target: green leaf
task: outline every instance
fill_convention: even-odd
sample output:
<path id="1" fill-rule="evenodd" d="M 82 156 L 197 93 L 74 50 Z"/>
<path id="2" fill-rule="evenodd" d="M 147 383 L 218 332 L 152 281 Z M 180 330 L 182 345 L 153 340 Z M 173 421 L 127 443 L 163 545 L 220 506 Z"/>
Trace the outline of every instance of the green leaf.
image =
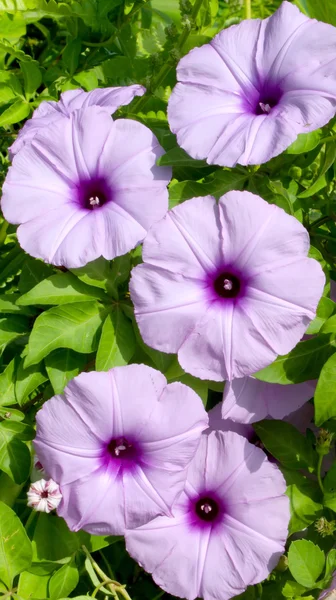
<path id="1" fill-rule="evenodd" d="M 37 61 L 33 61 L 29 62 L 23 61 L 21 64 L 21 70 L 23 74 L 24 82 L 24 86 L 27 98 L 29 99 L 35 92 L 39 88 L 42 83 L 42 74 Z"/>
<path id="2" fill-rule="evenodd" d="M 212 195 L 218 198 L 231 190 L 242 190 L 248 177 L 248 173 L 241 170 L 232 169 L 228 170 L 223 169 L 217 171 L 204 181 L 205 182 L 200 183 L 192 181 L 184 181 L 171 185 L 169 189 L 169 196 L 170 202 L 175 204 L 196 196 L 201 196 Z"/>
<path id="3" fill-rule="evenodd" d="M 333 0 L 323 0 L 323 2 L 317 2 L 314 0 L 305 0 L 305 3 L 308 9 L 309 16 L 313 17 L 319 20 L 336 26 L 336 6 Z"/>
<path id="4" fill-rule="evenodd" d="M 274 195 L 272 199 L 271 198 L 272 203 L 275 203 L 286 211 L 289 215 L 294 215 L 294 210 L 293 206 L 295 199 L 296 199 L 294 195 L 289 193 L 287 189 L 283 186 L 282 182 L 277 180 L 271 181 L 268 182 L 268 186 Z"/>
<path id="5" fill-rule="evenodd" d="M 325 556 L 323 551 L 317 546 L 310 541 L 306 540 L 293 541 L 290 546 L 288 554 L 288 564 L 291 574 L 298 583 L 308 588 L 312 588 L 317 579 L 322 572 L 325 564 Z"/>
<path id="6" fill-rule="evenodd" d="M 20 99 L 18 99 L 0 114 L 0 127 L 11 125 L 19 122 L 23 120 L 29 116 L 30 112 L 30 108 L 29 104 L 25 101 Z"/>
<path id="7" fill-rule="evenodd" d="M 317 426 L 321 426 L 326 420 L 336 417 L 336 354 L 333 354 L 327 361 L 322 368 L 320 376 L 317 385 L 314 398 L 315 412 L 315 422 Z"/>
<path id="8" fill-rule="evenodd" d="M 304 529 L 319 518 L 322 515 L 323 509 L 321 502 L 321 492 L 318 484 L 298 471 L 286 469 L 282 467 L 282 471 L 285 477 L 287 485 L 287 489 L 286 493 L 290 501 L 290 507 L 291 517 L 289 527 L 289 535 Z"/>
<path id="9" fill-rule="evenodd" d="M 21 316 L 13 316 L 9 317 L 0 319 L 0 354 L 4 350 L 7 345 L 16 339 L 29 331 L 29 325 L 28 321 L 25 317 Z"/>
<path id="10" fill-rule="evenodd" d="M 19 306 L 36 305 L 56 305 L 90 301 L 94 299 L 103 299 L 107 300 L 106 294 L 97 288 L 86 284 L 79 280 L 76 276 L 69 272 L 64 273 L 58 273 L 43 280 L 18 299 L 17 303 Z"/>
<path id="11" fill-rule="evenodd" d="M 333 574 L 336 569 L 336 549 L 331 549 L 327 555 L 326 560 L 326 567 L 325 578 L 330 578 L 334 575 Z"/>
<path id="12" fill-rule="evenodd" d="M 4 371 L 0 375 L 0 405 L 5 406 L 9 406 L 17 403 L 15 392 L 15 382 L 16 372 L 17 358 L 14 358 L 7 366 Z"/>
<path id="13" fill-rule="evenodd" d="M 30 541 L 20 520 L 16 515 L 13 510 L 0 501 L 0 579 L 10 588 L 13 583 L 14 577 L 29 567 L 32 560 L 32 549 Z"/>
<path id="14" fill-rule="evenodd" d="M 10 294 L 4 294 L 0 295 L 0 313 L 7 314 L 18 314 L 32 316 L 36 314 L 36 310 L 34 309 L 18 306 L 16 303 L 21 295 L 12 293 Z"/>
<path id="15" fill-rule="evenodd" d="M 55 394 L 59 394 L 63 392 L 67 383 L 82 371 L 87 361 L 87 356 L 83 354 L 77 353 L 69 349 L 60 348 L 54 351 L 45 358 L 45 364 L 47 372 Z"/>
<path id="16" fill-rule="evenodd" d="M 50 574 L 42 575 L 38 575 L 30 572 L 24 571 L 20 576 L 19 580 L 18 591 L 19 596 L 22 596 L 25 600 L 29 600 L 33 598 L 37 600 L 46 600 L 48 597 L 48 585 L 50 578 Z"/>
<path id="17" fill-rule="evenodd" d="M 79 72 L 78 74 L 77 72 L 73 78 L 74 81 L 79 84 L 79 86 L 83 88 L 87 91 L 91 91 L 99 86 L 99 82 L 96 73 L 94 69 L 89 69 L 91 70 Z"/>
<path id="18" fill-rule="evenodd" d="M 74 74 L 77 68 L 79 63 L 79 59 L 81 51 L 82 43 L 80 38 L 75 38 L 77 39 L 70 40 L 66 45 L 63 52 L 62 57 L 62 61 L 69 74 L 72 75 Z"/>
<path id="19" fill-rule="evenodd" d="M 325 493 L 324 496 L 324 505 L 332 510 L 336 513 L 336 462 L 334 462 L 332 466 L 327 473 L 323 481 L 323 485 Z"/>
<path id="20" fill-rule="evenodd" d="M 34 259 L 30 257 L 25 256 L 25 261 L 22 270 L 19 282 L 19 289 L 22 294 L 26 293 L 44 279 L 50 276 L 54 271 L 52 267 L 39 260 Z"/>
<path id="21" fill-rule="evenodd" d="M 120 307 L 117 304 L 115 309 L 107 316 L 103 326 L 96 359 L 96 369 L 99 371 L 106 371 L 115 366 L 122 366 L 128 364 L 132 357 L 135 351 L 136 343 L 132 322 L 126 317 Z"/>
<path id="22" fill-rule="evenodd" d="M 301 585 L 297 582 L 295 581 L 287 580 L 284 585 L 281 591 L 282 595 L 286 598 L 290 598 L 291 599 L 296 598 L 305 592 L 308 589 L 306 587 Z"/>
<path id="23" fill-rule="evenodd" d="M 10 16 L 4 13 L 0 15 L 0 25 L 1 37 L 7 40 L 12 43 L 16 43 L 20 38 L 26 34 L 26 24 L 24 19 L 21 14 L 15 14 Z"/>
<path id="24" fill-rule="evenodd" d="M 28 354 L 25 360 L 25 368 L 39 362 L 52 351 L 61 348 L 68 348 L 81 353 L 91 353 L 97 349 L 102 323 L 107 313 L 107 309 L 103 309 L 97 302 L 85 302 L 81 303 L 74 303 L 52 308 L 41 314 L 35 321 L 28 345 Z"/>
<path id="25" fill-rule="evenodd" d="M 181 148 L 177 146 L 178 147 L 173 148 L 166 153 L 157 160 L 157 163 L 159 166 L 192 167 L 202 168 L 210 166 L 204 161 L 202 160 L 196 160 L 192 158 Z"/>
<path id="26" fill-rule="evenodd" d="M 298 198 L 305 199 L 305 198 L 309 198 L 315 194 L 316 194 L 327 185 L 327 181 L 325 175 L 321 175 L 309 188 L 299 194 L 298 193 Z"/>
<path id="27" fill-rule="evenodd" d="M 32 541 L 33 557 L 33 562 L 48 561 L 57 561 L 66 557 L 70 557 L 80 548 L 80 544 L 78 534 L 70 532 L 64 520 L 58 517 L 53 514 L 39 513 L 37 519 L 36 527 L 35 527 Z"/>
<path id="28" fill-rule="evenodd" d="M 310 335 L 314 335 L 319 332 L 321 328 L 324 324 L 332 315 L 336 309 L 336 303 L 326 297 L 322 296 L 318 305 L 315 318 L 310 324 L 306 332 L 306 334 Z"/>
<path id="29" fill-rule="evenodd" d="M 22 423 L 11 421 L 2 421 L 0 424 L 0 467 L 15 483 L 19 484 L 23 483 L 28 479 L 30 471 L 31 461 L 30 453 L 28 447 L 22 441 L 25 428 Z M 24 429 L 16 428 L 12 429 L 14 425 L 22 425 Z"/>
<path id="30" fill-rule="evenodd" d="M 15 392 L 17 400 L 20 406 L 24 406 L 30 394 L 43 383 L 48 379 L 44 371 L 43 364 L 41 363 L 25 368 L 23 367 L 24 361 L 22 360 L 19 365 L 17 370 L 16 377 Z"/>
<path id="31" fill-rule="evenodd" d="M 101 257 L 91 262 L 84 267 L 79 268 L 75 269 L 71 269 L 71 272 L 83 282 L 89 285 L 94 286 L 105 289 L 106 283 L 110 276 L 110 265 L 108 261 L 102 257 Z"/>
<path id="32" fill-rule="evenodd" d="M 301 342 L 287 355 L 278 357 L 272 364 L 254 375 L 258 379 L 272 383 L 288 384 L 293 383 L 300 383 L 309 380 L 318 379 L 319 375 L 324 364 L 328 359 L 336 350 L 335 335 L 322 334 L 323 326 L 319 335 L 309 340 Z"/>
<path id="33" fill-rule="evenodd" d="M 321 129 L 319 129 L 312 132 L 304 134 L 299 134 L 296 140 L 286 149 L 286 154 L 299 154 L 306 153 L 318 146 L 322 137 L 323 133 Z"/>
<path id="34" fill-rule="evenodd" d="M 294 426 L 284 421 L 272 420 L 264 420 L 253 424 L 255 431 L 268 451 L 286 467 L 289 469 L 297 469 L 308 468 L 312 470 L 316 467 L 317 456 L 307 438 L 300 433 Z"/>
<path id="35" fill-rule="evenodd" d="M 20 421 L 18 422 L 22 421 L 25 417 L 25 414 L 19 410 L 7 407 L 0 406 L 0 417 L 5 420 Z"/>
<path id="36" fill-rule="evenodd" d="M 110 263 L 110 271 L 108 279 L 106 286 L 107 291 L 117 300 L 118 298 L 118 288 L 128 280 L 132 266 L 131 254 L 126 254 L 116 258 Z"/>
<path id="37" fill-rule="evenodd" d="M 50 580 L 49 587 L 49 592 L 51 600 L 56 600 L 62 596 L 66 596 L 72 592 L 78 584 L 79 578 L 79 574 L 74 557 L 69 563 L 64 565 L 57 571 L 53 575 Z"/>
<path id="38" fill-rule="evenodd" d="M 0 83 L 0 105 L 7 104 L 11 104 L 9 103 L 13 102 L 16 97 L 16 95 L 12 88 L 10 86 Z"/>

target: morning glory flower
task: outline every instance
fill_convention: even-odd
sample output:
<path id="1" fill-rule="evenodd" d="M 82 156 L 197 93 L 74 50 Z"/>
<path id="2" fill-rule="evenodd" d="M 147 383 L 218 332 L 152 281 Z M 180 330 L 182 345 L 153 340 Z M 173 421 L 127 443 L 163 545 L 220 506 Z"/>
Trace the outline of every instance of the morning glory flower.
<path id="1" fill-rule="evenodd" d="M 21 224 L 17 232 L 20 245 L 31 255 L 52 264 L 72 268 L 80 267 L 101 256 L 111 259 L 124 254 L 142 242 L 150 226 L 163 217 L 168 208 L 168 196 L 167 185 L 171 176 L 171 168 L 155 166 L 156 161 L 164 152 L 157 139 L 149 129 L 137 121 L 121 119 L 113 121 L 105 109 L 98 107 L 89 107 L 73 111 L 68 118 L 62 118 L 41 131 L 16 155 L 5 180 L 1 205 L 4 216 L 10 223 Z"/>
<path id="2" fill-rule="evenodd" d="M 194 198 L 177 206 L 151 228 L 143 244 L 143 263 L 132 270 L 130 290 L 135 309 L 135 316 L 142 336 L 146 344 L 163 352 L 178 353 L 178 360 L 184 370 L 199 378 L 219 381 L 249 375 L 272 363 L 277 355 L 287 354 L 300 340 L 316 313 L 316 308 L 323 291 L 325 277 L 318 262 L 308 257 L 309 235 L 301 223 L 281 209 L 248 192 L 233 191 L 223 196 L 218 203 L 211 197 Z"/>
<path id="3" fill-rule="evenodd" d="M 11 161 L 16 153 L 24 147 L 24 145 L 31 141 L 37 133 L 42 131 L 51 124 L 58 122 L 65 117 L 69 117 L 74 110 L 91 106 L 97 106 L 104 107 L 109 114 L 113 114 L 121 106 L 129 104 L 135 96 L 142 96 L 146 91 L 144 87 L 140 85 L 131 85 L 122 87 L 98 88 L 86 93 L 81 89 L 68 90 L 62 93 L 58 102 L 52 101 L 43 101 L 34 112 L 32 118 L 28 120 L 20 131 L 17 138 L 9 149 Z"/>
<path id="4" fill-rule="evenodd" d="M 222 409 L 222 418 L 227 418 L 240 423 L 253 423 L 266 418 L 281 419 L 299 409 L 309 400 L 313 397 L 316 385 L 316 381 L 312 381 L 296 384 L 282 385 L 260 381 L 252 377 L 245 377 L 226 383 L 224 391 Z"/>
<path id="5" fill-rule="evenodd" d="M 200 445 L 190 466 L 184 491 L 173 507 L 173 517 L 160 516 L 138 528 L 126 532 L 126 547 L 131 556 L 147 571 L 152 574 L 155 582 L 169 594 L 193 600 L 198 597 L 208 600 L 226 600 L 243 592 L 247 586 L 255 584 L 265 579 L 277 564 L 285 546 L 289 516 L 289 501 L 285 494 L 286 486 L 283 476 L 277 466 L 269 462 L 264 452 L 236 433 L 228 432 L 214 432 L 203 436 Z"/>
<path id="6" fill-rule="evenodd" d="M 170 514 L 171 506 L 183 489 L 186 476 L 186 469 L 194 455 L 200 440 L 201 432 L 207 427 L 208 417 L 200 399 L 194 391 L 180 383 L 169 384 L 161 373 L 147 366 L 134 364 L 123 367 L 117 367 L 107 372 L 82 373 L 71 381 L 65 389 L 64 396 L 56 396 L 47 401 L 37 415 L 37 432 L 34 444 L 37 456 L 47 474 L 59 483 L 63 498 L 58 510 L 58 515 L 63 517 L 72 531 L 83 529 L 93 534 L 122 535 L 125 529 L 140 525 L 160 514 Z"/>
<path id="7" fill-rule="evenodd" d="M 49 513 L 53 510 L 57 509 L 62 499 L 62 495 L 58 484 L 50 478 L 47 482 L 45 479 L 41 479 L 31 484 L 31 485 L 27 493 L 28 501 L 27 505 L 37 511 Z"/>
<path id="8" fill-rule="evenodd" d="M 312 131 L 326 124 L 336 113 L 336 28 L 303 15 L 295 5 L 284 1 L 278 10 L 267 19 L 246 20 L 221 31 L 210 43 L 191 50 L 179 63 L 177 69 L 178 82 L 169 100 L 168 117 L 171 129 L 177 136 L 178 143 L 195 159 L 206 159 L 208 163 L 228 166 L 264 163 L 285 150 L 296 138 L 298 134 Z"/>

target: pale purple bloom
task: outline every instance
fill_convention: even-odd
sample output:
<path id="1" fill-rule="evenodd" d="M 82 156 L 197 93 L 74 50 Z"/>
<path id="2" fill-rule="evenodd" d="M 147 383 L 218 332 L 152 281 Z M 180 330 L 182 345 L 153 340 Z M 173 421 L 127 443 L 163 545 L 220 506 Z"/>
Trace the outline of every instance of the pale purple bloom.
<path id="1" fill-rule="evenodd" d="M 169 384 L 161 373 L 145 365 L 129 365 L 124 367 L 117 367 L 107 372 L 82 373 L 68 384 L 62 396 L 56 396 L 46 402 L 37 415 L 37 434 L 34 444 L 37 455 L 46 472 L 59 483 L 63 497 L 57 512 L 74 532 L 83 529 L 93 534 L 122 534 L 125 528 L 138 526 L 160 514 L 170 514 L 171 506 L 184 487 L 186 470 L 198 446 L 202 431 L 207 427 L 208 418 L 200 399 L 194 391 L 180 383 Z"/>
<path id="2" fill-rule="evenodd" d="M 310 381 L 298 384 L 282 385 L 260 381 L 252 377 L 245 377 L 226 383 L 223 396 L 222 413 L 223 418 L 227 418 L 240 423 L 252 423 L 270 417 L 274 419 L 281 419 L 297 410 L 313 397 L 316 385 L 316 381 Z"/>
<path id="3" fill-rule="evenodd" d="M 57 509 L 62 499 L 62 495 L 58 484 L 50 478 L 47 482 L 44 478 L 40 480 L 32 483 L 27 493 L 28 501 L 28 506 L 37 511 L 49 513 L 53 510 Z"/>
<path id="4" fill-rule="evenodd" d="M 88 92 L 79 89 L 69 90 L 61 94 L 59 101 L 43 101 L 34 112 L 32 118 L 28 120 L 20 131 L 16 140 L 9 149 L 11 161 L 16 153 L 23 148 L 26 143 L 30 142 L 39 131 L 42 131 L 51 124 L 58 122 L 65 117 L 69 117 L 74 110 L 91 106 L 95 106 L 104 107 L 108 114 L 112 114 L 119 108 L 130 103 L 135 96 L 142 96 L 146 91 L 144 87 L 140 85 L 129 85 L 131 86 L 104 88 L 98 88 Z"/>
<path id="5" fill-rule="evenodd" d="M 236 433 L 213 432 L 202 436 L 201 443 L 189 468 L 185 489 L 173 508 L 173 517 L 161 516 L 132 531 L 126 531 L 126 546 L 129 553 L 144 569 L 152 574 L 156 583 L 170 594 L 191 600 L 201 596 L 205 600 L 226 600 L 243 592 L 248 585 L 252 585 L 265 579 L 277 563 L 284 550 L 289 518 L 289 501 L 285 495 L 286 485 L 280 470 L 268 461 L 264 452 Z"/>
<path id="6" fill-rule="evenodd" d="M 238 434 L 247 438 L 249 442 L 254 443 L 256 436 L 253 426 L 249 424 L 235 421 L 229 418 L 222 417 L 222 405 L 223 404 L 219 403 L 208 412 L 209 424 L 209 428 L 203 433 L 209 433 L 212 431 L 217 431 L 217 430 L 225 432 L 229 431 L 234 432 Z"/>
<path id="7" fill-rule="evenodd" d="M 292 3 L 284 2 L 272 16 L 264 20 L 257 19 L 247 20 L 223 30 L 208 44 L 191 50 L 179 63 L 177 69 L 178 82 L 169 100 L 168 115 L 171 130 L 177 134 L 178 143 L 194 158 L 207 159 L 207 163 L 228 166 L 264 163 L 285 150 L 296 138 L 298 134 L 309 132 L 324 125 L 334 116 L 336 109 L 336 27 L 306 17 Z"/>
<path id="8" fill-rule="evenodd" d="M 199 378 L 219 381 L 251 374 L 271 363 L 278 354 L 284 355 L 298 343 L 313 318 L 324 287 L 325 277 L 318 262 L 307 257 L 310 236 L 300 222 L 279 208 L 250 193 L 233 191 L 222 197 L 218 205 L 213 197 L 194 198 L 176 207 L 150 229 L 143 246 L 143 263 L 133 270 L 130 287 L 137 322 L 144 341 L 150 346 L 164 352 L 178 353 L 178 359 L 183 369 Z"/>
<path id="9" fill-rule="evenodd" d="M 101 256 L 110 259 L 125 254 L 143 240 L 150 226 L 163 217 L 168 208 L 168 196 L 167 185 L 171 176 L 171 168 L 155 166 L 156 160 L 164 152 L 157 139 L 149 129 L 137 121 L 121 119 L 113 121 L 106 111 L 98 106 L 73 111 L 68 118 L 62 118 L 37 134 L 15 157 L 4 184 L 1 206 L 5 217 L 10 223 L 20 224 L 18 231 L 19 243 L 28 253 L 49 263 L 70 268 L 80 267 Z"/>

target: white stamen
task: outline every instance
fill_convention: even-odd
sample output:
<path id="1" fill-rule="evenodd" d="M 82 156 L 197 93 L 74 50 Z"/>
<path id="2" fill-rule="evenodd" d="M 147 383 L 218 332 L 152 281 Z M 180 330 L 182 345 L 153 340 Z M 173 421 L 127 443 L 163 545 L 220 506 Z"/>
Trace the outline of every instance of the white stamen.
<path id="1" fill-rule="evenodd" d="M 34 510 L 48 513 L 57 508 L 61 501 L 62 495 L 58 484 L 51 479 L 47 480 L 42 479 L 32 484 L 29 489 L 27 494 L 28 498 L 28 506 L 36 509 Z"/>
<path id="2" fill-rule="evenodd" d="M 116 456 L 120 456 L 118 455 L 123 451 L 127 449 L 127 447 L 125 445 L 121 444 L 116 447 L 114 453 L 115 451 Z"/>
<path id="3" fill-rule="evenodd" d="M 233 287 L 233 285 L 232 281 L 228 279 L 224 279 L 223 286 L 225 290 L 231 291 Z"/>
<path id="4" fill-rule="evenodd" d="M 201 505 L 201 510 L 207 514 L 209 514 L 212 510 L 212 506 L 211 508 L 210 504 L 206 503 Z"/>
<path id="5" fill-rule="evenodd" d="M 268 104 L 264 104 L 266 103 L 259 102 L 259 105 L 262 111 L 265 113 L 269 114 L 271 110 L 271 106 Z"/>
<path id="6" fill-rule="evenodd" d="M 100 200 L 98 196 L 93 196 L 89 198 L 89 204 L 94 207 L 95 206 L 99 206 L 100 204 Z"/>

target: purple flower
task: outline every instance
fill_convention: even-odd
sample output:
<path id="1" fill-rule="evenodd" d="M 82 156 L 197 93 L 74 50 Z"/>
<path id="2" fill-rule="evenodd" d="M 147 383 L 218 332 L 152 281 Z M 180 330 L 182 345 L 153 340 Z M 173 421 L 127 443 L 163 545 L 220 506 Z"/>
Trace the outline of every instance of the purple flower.
<path id="1" fill-rule="evenodd" d="M 313 397 L 316 385 L 316 381 L 310 381 L 298 384 L 284 385 L 263 382 L 251 377 L 245 377 L 226 383 L 224 391 L 222 409 L 222 418 L 227 418 L 240 423 L 252 423 L 270 417 L 274 419 L 280 419 L 294 412 L 300 408 L 309 400 Z"/>
<path id="2" fill-rule="evenodd" d="M 178 359 L 183 369 L 199 378 L 219 381 L 251 374 L 271 363 L 277 356 L 286 354 L 299 342 L 310 321 L 314 318 L 317 304 L 322 294 L 325 278 L 319 263 L 307 257 L 309 246 L 309 234 L 296 219 L 277 207 L 248 192 L 230 192 L 221 198 L 218 205 L 213 197 L 194 198 L 176 207 L 152 227 L 143 244 L 143 263 L 133 270 L 130 287 L 136 318 L 142 337 L 147 344 L 163 352 L 178 353 Z"/>
<path id="3" fill-rule="evenodd" d="M 335 58 L 336 30 L 333 26 L 310 19 L 304 15 L 291 3 L 283 2 L 279 9 L 270 17 L 264 20 L 247 20 L 222 31 L 208 44 L 190 51 L 179 63 L 177 69 L 177 78 L 179 82 L 174 89 L 169 102 L 168 115 L 171 130 L 177 134 L 178 143 L 193 157 L 199 159 L 206 158 L 208 163 L 228 166 L 264 163 L 286 149 L 296 138 L 298 134 L 312 131 L 324 125 L 334 116 L 336 108 L 336 62 Z"/>
<path id="4" fill-rule="evenodd" d="M 208 434 L 212 431 L 221 431 L 225 432 L 229 431 L 234 432 L 246 438 L 249 442 L 254 443 L 256 436 L 255 432 L 252 425 L 245 423 L 235 421 L 230 418 L 222 417 L 222 404 L 220 403 L 213 408 L 208 412 L 209 423 L 209 427 L 204 433 Z"/>
<path id="5" fill-rule="evenodd" d="M 90 107 L 73 111 L 68 118 L 62 118 L 40 132 L 16 155 L 3 185 L 2 208 L 5 218 L 11 223 L 19 224 L 18 237 L 20 245 L 31 255 L 53 264 L 73 268 L 82 266 L 102 255 L 108 259 L 124 254 L 141 242 L 152 224 L 163 217 L 168 208 L 168 193 L 166 188 L 171 176 L 171 168 L 155 166 L 157 158 L 164 153 L 156 138 L 148 128 L 136 121 L 121 119 L 114 122 L 104 109 L 97 107 Z"/>
<path id="6" fill-rule="evenodd" d="M 9 149 L 11 161 L 16 153 L 23 148 L 26 143 L 30 142 L 39 131 L 42 131 L 52 123 L 59 122 L 64 116 L 68 118 L 74 110 L 91 106 L 97 106 L 104 107 L 109 114 L 113 114 L 121 106 L 129 104 L 135 96 L 142 96 L 145 92 L 145 88 L 140 85 L 130 85 L 130 86 L 106 88 L 98 88 L 86 93 L 81 89 L 70 90 L 61 94 L 59 102 L 51 101 L 43 101 L 34 112 L 32 119 L 28 120 L 20 131 L 16 140 Z"/>
<path id="7" fill-rule="evenodd" d="M 213 432 L 202 437 L 201 443 L 189 468 L 185 490 L 173 507 L 173 517 L 161 516 L 132 531 L 126 531 L 126 547 L 131 556 L 138 561 L 143 568 L 152 574 L 155 582 L 167 592 L 173 595 L 193 600 L 199 596 L 207 600 L 226 600 L 241 593 L 248 586 L 264 580 L 275 566 L 284 550 L 289 518 L 289 502 L 285 494 L 286 485 L 280 470 L 268 461 L 264 452 L 236 433 Z"/>
<path id="8" fill-rule="evenodd" d="M 37 415 L 37 435 L 34 443 L 37 456 L 46 472 L 60 485 L 63 498 L 57 513 L 64 518 L 72 531 L 83 529 L 93 534 L 123 534 L 125 527 L 131 528 L 142 524 L 160 514 L 169 514 L 172 504 L 183 489 L 186 476 L 186 469 L 198 446 L 202 430 L 207 427 L 208 418 L 200 399 L 194 391 L 180 383 L 168 384 L 162 373 L 143 365 L 130 365 L 105 372 L 82 373 L 68 384 L 62 396 L 56 396 L 46 402 Z"/>

